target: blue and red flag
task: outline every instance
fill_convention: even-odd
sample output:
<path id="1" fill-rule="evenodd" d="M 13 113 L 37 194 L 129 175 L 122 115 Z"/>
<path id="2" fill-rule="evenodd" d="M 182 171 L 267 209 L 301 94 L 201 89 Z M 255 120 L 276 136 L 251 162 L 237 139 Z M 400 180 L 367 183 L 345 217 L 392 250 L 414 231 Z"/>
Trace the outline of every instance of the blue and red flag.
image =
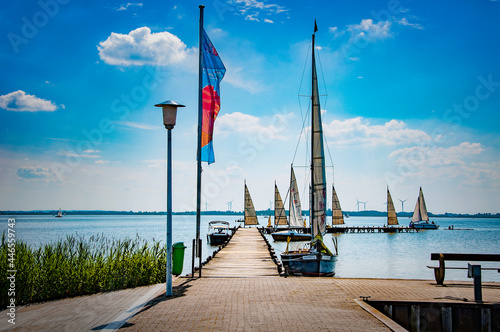
<path id="1" fill-rule="evenodd" d="M 214 123 L 220 109 L 220 82 L 223 78 L 226 70 L 215 48 L 203 28 L 202 51 L 203 62 L 202 71 L 202 129 L 201 160 L 210 164 L 215 161 L 212 138 L 213 136 Z"/>

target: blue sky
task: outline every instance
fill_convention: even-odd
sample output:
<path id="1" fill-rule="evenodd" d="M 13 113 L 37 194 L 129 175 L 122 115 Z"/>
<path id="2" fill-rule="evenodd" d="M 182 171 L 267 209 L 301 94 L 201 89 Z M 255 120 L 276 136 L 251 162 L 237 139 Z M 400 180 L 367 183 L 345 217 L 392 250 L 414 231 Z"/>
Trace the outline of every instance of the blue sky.
<path id="1" fill-rule="evenodd" d="M 309 82 L 310 40 L 315 18 L 318 23 L 317 41 L 324 128 L 333 167 L 327 170 L 329 184 L 333 179 L 343 210 L 356 210 L 356 200 L 367 201 L 366 209 L 384 210 L 388 184 L 398 211 L 402 210 L 398 199 L 405 200 L 405 211 L 413 210 L 421 185 L 430 211 L 467 213 L 500 212 L 500 139 L 497 128 L 500 123 L 500 2 L 494 1 L 331 1 L 216 0 L 205 3 L 205 28 L 228 70 L 221 84 L 221 110 L 215 124 L 214 144 L 216 163 L 203 166 L 203 202 L 212 210 L 226 210 L 230 200 L 234 211 L 243 209 L 243 182 L 245 178 L 257 209 L 267 209 L 274 196 L 274 180 L 278 184 L 282 197 L 286 197 L 291 162 L 295 164 L 299 186 L 306 189 L 306 150 L 302 138 L 294 158 L 308 104 Z M 44 0 L 37 2 L 23 0 L 6 4 L 0 10 L 0 123 L 0 210 L 89 209 L 149 211 L 165 210 L 165 162 L 166 132 L 162 125 L 161 110 L 152 105 L 170 98 L 187 106 L 179 112 L 173 135 L 174 211 L 195 210 L 196 167 L 198 2 L 146 1 L 139 2 Z M 308 207 L 305 189 L 302 195 L 304 209 Z"/>

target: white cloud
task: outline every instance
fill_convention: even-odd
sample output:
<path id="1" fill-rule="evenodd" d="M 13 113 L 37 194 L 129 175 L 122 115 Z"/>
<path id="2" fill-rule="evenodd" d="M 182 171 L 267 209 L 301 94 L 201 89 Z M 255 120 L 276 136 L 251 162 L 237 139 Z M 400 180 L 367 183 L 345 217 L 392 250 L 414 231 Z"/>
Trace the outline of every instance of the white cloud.
<path id="1" fill-rule="evenodd" d="M 162 32 L 154 33 L 147 27 L 142 27 L 132 31 L 128 34 L 113 33 L 104 41 L 100 42 L 98 48 L 100 58 L 106 63 L 112 65 L 131 66 L 154 65 L 163 66 L 180 64 L 184 60 L 190 55 L 195 53 L 195 49 L 187 49 L 186 45 L 176 36 L 166 31 Z"/>
<path id="2" fill-rule="evenodd" d="M 273 23 L 275 22 L 269 19 L 264 19 L 264 22 L 269 23 Z"/>
<path id="3" fill-rule="evenodd" d="M 338 27 L 330 27 L 329 26 L 328 31 L 334 35 L 334 38 L 336 38 L 344 35 L 346 32 L 345 30 L 339 31 Z"/>
<path id="4" fill-rule="evenodd" d="M 130 7 L 142 7 L 143 5 L 143 3 L 129 3 L 125 4 L 121 4 L 116 10 L 119 11 L 124 11 L 128 9 Z"/>
<path id="5" fill-rule="evenodd" d="M 323 129 L 326 137 L 333 138 L 334 144 L 351 144 L 374 145 L 394 145 L 425 142 L 431 140 L 431 137 L 423 131 L 415 129 L 409 129 L 403 121 L 392 120 L 382 125 L 372 125 L 361 117 L 342 120 L 334 120 L 328 124 L 323 122 Z"/>
<path id="6" fill-rule="evenodd" d="M 261 1 L 253 0 L 233 0 L 228 2 L 230 5 L 234 5 L 237 13 L 245 16 L 245 20 L 255 21 L 260 22 L 259 15 L 264 12 L 267 16 L 280 14 L 283 13 L 288 12 L 288 9 L 284 7 L 277 4 L 272 4 Z M 274 23 L 269 19 L 264 19 L 263 22 L 270 23 Z"/>
<path id="7" fill-rule="evenodd" d="M 459 145 L 446 148 L 442 147 L 418 146 L 399 149 L 391 153 L 388 157 L 396 159 L 396 163 L 399 165 L 406 165 L 415 164 L 419 161 L 425 161 L 425 165 L 428 167 L 438 166 L 465 165 L 465 159 L 473 155 L 477 155 L 483 152 L 484 149 L 480 143 L 463 142 Z"/>
<path id="8" fill-rule="evenodd" d="M 0 96 L 0 108 L 10 111 L 29 112 L 33 112 L 44 111 L 51 112 L 55 111 L 59 107 L 51 101 L 39 98 L 33 95 L 26 94 L 23 90 L 19 90 L 5 95 Z"/>
<path id="9" fill-rule="evenodd" d="M 385 39 L 391 37 L 391 33 L 390 29 L 391 23 L 388 21 L 379 21 L 378 23 L 374 24 L 372 19 L 363 19 L 360 24 L 348 25 L 348 31 L 351 32 L 351 41 L 357 40 L 359 38 L 363 38 L 368 40 L 372 42 L 379 39 Z"/>
<path id="10" fill-rule="evenodd" d="M 227 114 L 223 114 L 216 119 L 215 131 L 217 135 L 227 135 L 233 133 L 238 133 L 249 134 L 253 136 L 257 136 L 261 135 L 272 139 L 285 140 L 289 138 L 280 134 L 285 128 L 288 122 L 288 117 L 291 115 L 283 114 L 276 114 L 269 120 L 269 124 L 266 125 L 262 123 L 261 118 L 251 115 L 238 112 Z"/>
<path id="11" fill-rule="evenodd" d="M 255 16 L 258 14 L 250 14 L 246 16 L 245 19 L 246 20 L 253 21 L 257 21 L 257 22 L 261 21 Z"/>
<path id="12" fill-rule="evenodd" d="M 63 156 L 71 158 L 78 158 L 95 159 L 100 158 L 100 154 L 99 156 L 100 151 L 98 150 L 93 150 L 89 149 L 89 150 L 82 151 L 81 153 L 77 153 L 74 151 L 61 150 L 56 154 Z"/>
<path id="13" fill-rule="evenodd" d="M 34 180 L 55 181 L 57 178 L 57 174 L 50 168 L 38 167 L 26 166 L 22 166 L 17 169 L 17 174 L 20 178 L 29 180 L 36 179 Z"/>
<path id="14" fill-rule="evenodd" d="M 162 128 L 160 127 L 147 124 L 134 122 L 126 121 L 116 121 L 115 123 L 123 126 L 133 128 L 147 130 L 157 130 Z"/>
<path id="15" fill-rule="evenodd" d="M 411 27 L 417 29 L 422 30 L 424 29 L 423 26 L 417 23 L 411 22 L 410 23 L 406 17 L 404 17 L 400 19 L 396 19 L 395 22 L 401 25 Z"/>
<path id="16" fill-rule="evenodd" d="M 404 171 L 402 177 L 418 177 L 427 179 L 433 181 L 442 181 L 448 179 L 452 179 L 456 185 L 474 186 L 491 187 L 500 187 L 500 172 L 498 167 L 500 162 L 484 162 L 478 161 L 478 157 L 486 150 L 480 143 L 462 142 L 460 145 L 448 147 L 418 146 L 400 149 L 393 152 L 388 156 Z"/>
<path id="17" fill-rule="evenodd" d="M 245 72 L 243 72 L 243 68 L 237 67 L 232 67 L 231 62 L 225 67 L 229 69 L 227 69 L 226 74 L 224 78 L 224 82 L 226 82 L 236 87 L 240 88 L 249 92 L 253 94 L 261 92 L 265 90 L 265 86 L 262 82 L 256 81 L 248 77 L 249 75 Z"/>

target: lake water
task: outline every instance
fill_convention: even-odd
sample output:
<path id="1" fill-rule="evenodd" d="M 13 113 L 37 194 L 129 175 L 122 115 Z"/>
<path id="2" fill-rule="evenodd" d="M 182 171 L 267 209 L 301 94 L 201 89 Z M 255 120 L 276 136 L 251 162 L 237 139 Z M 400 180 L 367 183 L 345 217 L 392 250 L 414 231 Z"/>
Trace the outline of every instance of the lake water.
<path id="1" fill-rule="evenodd" d="M 371 278 L 434 279 L 433 270 L 426 268 L 427 265 L 436 265 L 437 261 L 430 261 L 430 253 L 435 252 L 478 253 L 500 254 L 500 219 L 434 218 L 435 222 L 441 227 L 437 230 L 429 230 L 416 233 L 397 233 L 393 234 L 379 233 L 325 234 L 325 242 L 329 248 L 333 250 L 333 236 L 337 236 L 339 255 L 336 270 L 336 277 Z M 164 242 L 166 237 L 166 216 L 115 215 L 107 216 L 87 216 L 69 215 L 59 219 L 52 216 L 31 216 L 19 215 L 14 217 L 16 221 L 15 228 L 17 238 L 33 246 L 38 246 L 77 234 L 88 238 L 93 235 L 103 235 L 110 238 L 133 238 L 137 236 L 149 241 L 155 240 Z M 192 242 L 195 237 L 195 216 L 181 216 L 173 215 L 173 242 L 183 242 L 186 246 L 183 275 L 189 273 L 191 269 Z M 216 249 L 205 242 L 208 229 L 208 221 L 221 220 L 229 221 L 232 227 L 240 224 L 234 221 L 242 216 L 201 216 L 201 237 L 203 241 L 203 260 Z M 382 226 L 387 222 L 385 217 L 352 217 L 345 220 L 348 226 Z M 445 280 L 468 280 L 466 270 L 447 270 Z M 482 280 L 500 282 L 500 274 L 495 271 L 482 271 Z M 7 230 L 7 221 L 10 216 L 2 215 L 0 219 L 0 232 Z M 278 256 L 286 248 L 286 243 L 274 243 L 269 235 Z M 466 262 L 447 262 L 447 266 L 466 266 Z M 489 263 L 481 262 L 481 266 L 500 267 L 500 263 Z M 261 225 L 267 225 L 267 219 L 260 216 L 259 221 Z M 408 224 L 409 218 L 400 218 L 399 222 L 404 225 Z M 453 224 L 454 230 L 447 229 Z"/>

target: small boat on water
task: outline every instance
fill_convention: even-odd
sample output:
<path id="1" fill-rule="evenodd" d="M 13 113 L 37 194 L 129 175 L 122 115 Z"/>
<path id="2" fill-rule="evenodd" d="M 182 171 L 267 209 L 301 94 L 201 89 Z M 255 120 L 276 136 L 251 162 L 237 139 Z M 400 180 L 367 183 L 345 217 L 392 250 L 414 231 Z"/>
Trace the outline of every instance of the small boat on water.
<path id="1" fill-rule="evenodd" d="M 423 229 L 437 229 L 440 227 L 434 223 L 434 221 L 429 222 L 429 218 L 423 194 L 422 188 L 420 187 L 419 197 L 418 197 L 414 212 L 411 221 L 409 225 L 410 228 Z"/>
<path id="2" fill-rule="evenodd" d="M 209 221 L 209 229 L 207 235 L 207 240 L 210 245 L 215 246 L 220 245 L 227 241 L 230 237 L 229 222 L 225 221 Z"/>
<path id="3" fill-rule="evenodd" d="M 57 218 L 62 218 L 63 216 L 61 208 L 60 208 L 58 212 L 55 216 Z"/>
<path id="4" fill-rule="evenodd" d="M 279 225 L 287 225 L 291 227 L 302 227 L 303 223 L 302 213 L 294 171 L 292 166 L 291 172 L 290 191 L 290 202 L 289 206 L 290 216 L 289 220 L 287 220 L 283 203 L 276 184 L 275 185 L 275 228 Z M 311 235 L 289 229 L 284 231 L 273 232 L 271 235 L 274 241 L 311 241 Z"/>
<path id="5" fill-rule="evenodd" d="M 326 187 L 325 164 L 324 146 L 320 104 L 315 59 L 315 34 L 317 27 L 315 22 L 314 32 L 312 36 L 312 62 L 311 79 L 312 83 L 311 100 L 311 151 L 310 208 L 310 220 L 312 240 L 308 243 L 308 247 L 296 250 L 288 250 L 288 244 L 286 250 L 281 255 L 281 259 L 284 267 L 287 274 L 291 275 L 314 276 L 333 276 L 335 273 L 335 266 L 337 259 L 337 254 L 333 254 L 323 242 L 323 236 L 326 232 Z"/>

